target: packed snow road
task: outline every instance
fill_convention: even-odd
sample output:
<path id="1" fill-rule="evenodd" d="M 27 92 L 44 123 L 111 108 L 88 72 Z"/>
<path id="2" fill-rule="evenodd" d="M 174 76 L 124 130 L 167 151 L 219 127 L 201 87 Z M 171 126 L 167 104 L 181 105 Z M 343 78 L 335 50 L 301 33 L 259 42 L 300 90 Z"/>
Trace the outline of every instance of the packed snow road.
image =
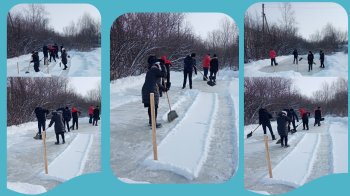
<path id="1" fill-rule="evenodd" d="M 123 181 L 135 183 L 219 183 L 230 179 L 236 170 L 238 162 L 238 131 L 237 127 L 238 113 L 238 80 L 236 72 L 226 70 L 219 73 L 216 86 L 210 87 L 202 79 L 201 74 L 193 78 L 193 89 L 188 89 L 188 83 L 186 89 L 181 89 L 183 76 L 182 72 L 171 72 L 172 87 L 168 93 L 172 104 L 172 109 L 178 113 L 179 117 L 170 123 L 165 120 L 169 109 L 165 94 L 160 100 L 158 112 L 158 122 L 164 124 L 162 128 L 157 129 L 158 158 L 159 162 L 152 161 L 151 129 L 148 125 L 148 119 L 147 110 L 141 102 L 141 89 L 145 75 L 126 78 L 111 82 L 111 165 L 113 172 Z"/>
<path id="2" fill-rule="evenodd" d="M 244 144 L 245 150 L 244 156 L 245 168 L 245 185 L 246 189 L 256 192 L 262 192 L 270 194 L 282 194 L 301 186 L 310 181 L 329 174 L 336 173 L 348 173 L 347 128 L 347 118 L 327 117 L 320 127 L 313 125 L 314 120 L 310 119 L 310 131 L 302 130 L 302 127 L 297 128 L 298 132 L 289 136 L 289 148 L 283 148 L 274 141 L 269 140 L 269 144 L 272 167 L 273 178 L 269 179 L 265 156 L 265 150 L 263 138 L 263 132 L 261 126 L 253 135 L 253 137 L 246 139 Z M 253 130 L 258 125 L 249 125 L 245 127 L 245 135 Z M 272 122 L 273 129 L 276 135 L 276 123 Z"/>
<path id="3" fill-rule="evenodd" d="M 7 128 L 7 158 L 8 174 L 7 178 L 8 184 L 8 188 L 15 191 L 27 194 L 35 194 L 44 192 L 53 188 L 65 181 L 83 174 L 94 173 L 100 171 L 100 165 L 101 151 L 100 147 L 101 143 L 100 131 L 100 127 L 89 124 L 87 118 L 81 118 L 79 121 L 79 130 L 74 130 L 65 134 L 66 144 L 54 145 L 56 139 L 53 128 L 47 129 L 47 147 L 49 170 L 49 175 L 44 174 L 43 151 L 43 144 L 42 140 L 34 140 L 33 137 L 37 130 L 37 122 L 26 123 L 19 126 L 12 126 Z M 62 142 L 61 137 L 59 142 Z"/>
<path id="4" fill-rule="evenodd" d="M 41 59 L 39 67 L 40 71 L 39 72 L 35 72 L 33 67 L 33 63 L 30 63 L 31 58 L 31 54 L 24 55 L 17 57 L 12 58 L 7 60 L 7 77 L 49 77 L 53 76 L 66 77 L 101 77 L 101 48 L 97 48 L 88 52 L 72 51 L 68 51 L 69 56 L 67 66 L 68 66 L 67 70 L 63 70 L 64 66 L 61 62 L 60 58 L 56 59 L 56 63 L 53 58 L 49 65 L 44 65 L 43 53 L 39 51 L 39 59 Z"/>

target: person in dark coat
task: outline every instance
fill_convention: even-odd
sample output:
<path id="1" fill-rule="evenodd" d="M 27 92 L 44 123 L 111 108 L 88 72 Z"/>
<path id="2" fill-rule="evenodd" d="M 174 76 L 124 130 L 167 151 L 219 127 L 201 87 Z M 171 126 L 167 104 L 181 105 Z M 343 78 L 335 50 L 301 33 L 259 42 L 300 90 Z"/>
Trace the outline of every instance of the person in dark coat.
<path id="1" fill-rule="evenodd" d="M 156 55 L 150 55 L 148 58 L 147 63 L 148 61 L 148 69 L 150 69 L 157 61 L 157 59 Z"/>
<path id="2" fill-rule="evenodd" d="M 309 125 L 308 122 L 309 124 L 309 119 L 310 113 L 309 112 L 305 112 L 302 117 L 303 126 L 303 130 L 309 130 Z"/>
<path id="3" fill-rule="evenodd" d="M 55 52 L 55 48 L 52 46 L 50 46 L 49 49 L 49 53 L 50 57 L 49 61 L 50 63 L 52 59 L 52 57 L 55 62 L 56 62 Z"/>
<path id="4" fill-rule="evenodd" d="M 166 87 L 166 85 L 165 81 L 167 78 L 167 70 L 165 65 L 165 61 L 162 59 L 157 59 L 156 63 L 157 62 L 158 62 L 160 66 L 162 72 L 165 74 L 164 77 L 159 78 L 159 82 L 160 82 L 162 86 Z M 159 91 L 160 98 L 161 96 L 162 98 L 163 92 L 164 91 Z"/>
<path id="5" fill-rule="evenodd" d="M 321 63 L 320 68 L 325 68 L 324 64 L 325 56 L 324 52 L 321 50 L 320 51 L 320 55 L 319 53 L 320 57 L 320 65 Z"/>
<path id="6" fill-rule="evenodd" d="M 40 70 L 39 71 L 39 66 L 40 62 L 38 53 L 37 51 L 33 51 L 32 54 L 32 59 L 33 60 L 29 61 L 34 63 L 34 68 L 35 72 L 39 72 Z"/>
<path id="7" fill-rule="evenodd" d="M 322 117 L 321 108 L 322 107 L 318 107 L 315 111 L 314 114 L 315 112 L 315 121 L 314 125 L 315 127 L 317 123 L 318 126 L 321 126 L 321 123 L 320 122 Z"/>
<path id="8" fill-rule="evenodd" d="M 294 57 L 293 64 L 298 64 L 298 53 L 297 49 L 294 49 L 293 54 Z"/>
<path id="9" fill-rule="evenodd" d="M 78 130 L 78 118 L 81 113 L 75 106 L 73 106 L 71 111 L 72 113 L 73 122 L 72 126 L 72 130 L 74 130 L 74 126 L 76 126 L 76 130 Z"/>
<path id="10" fill-rule="evenodd" d="M 183 70 L 184 76 L 183 85 L 182 89 L 184 89 L 186 86 L 187 76 L 189 79 L 189 85 L 191 90 L 192 88 L 192 74 L 194 69 L 196 76 L 197 74 L 196 61 L 195 57 L 196 55 L 197 54 L 193 53 L 192 54 L 185 57 L 184 62 L 184 72 Z"/>
<path id="11" fill-rule="evenodd" d="M 314 62 L 314 56 L 312 52 L 310 51 L 309 51 L 307 59 L 308 59 L 308 63 L 309 67 L 308 72 L 312 71 L 312 66 Z"/>
<path id="12" fill-rule="evenodd" d="M 162 56 L 161 58 L 164 62 L 166 70 L 166 88 L 169 90 L 171 86 L 170 75 L 170 66 L 172 66 L 172 64 L 170 60 L 169 59 L 168 60 L 166 56 Z"/>
<path id="13" fill-rule="evenodd" d="M 67 131 L 70 132 L 70 128 L 69 123 L 72 117 L 71 112 L 68 107 L 68 106 L 66 107 L 65 108 L 62 113 L 63 113 L 63 120 L 64 126 L 68 127 L 67 128 Z"/>
<path id="14" fill-rule="evenodd" d="M 64 47 L 63 44 L 61 44 L 60 49 L 61 54 L 62 56 L 62 51 Z"/>
<path id="15" fill-rule="evenodd" d="M 53 46 L 54 50 L 55 48 L 55 53 L 54 54 L 56 58 L 59 58 L 58 53 L 59 48 L 57 44 L 55 43 Z"/>
<path id="16" fill-rule="evenodd" d="M 93 126 L 98 126 L 98 123 L 97 125 L 99 118 L 100 120 L 100 111 L 99 106 L 96 106 L 93 111 Z"/>
<path id="17" fill-rule="evenodd" d="M 260 108 L 258 113 L 259 115 L 259 124 L 263 126 L 262 127 L 265 135 L 266 133 L 266 126 L 269 130 L 273 141 L 274 140 L 276 139 L 271 126 L 270 120 L 272 117 L 272 115 L 264 108 Z"/>
<path id="18" fill-rule="evenodd" d="M 62 144 L 66 143 L 65 142 L 64 132 L 65 132 L 63 121 L 63 119 L 61 113 L 56 111 L 53 111 L 52 113 L 52 117 L 49 126 L 50 127 L 54 124 L 55 124 L 54 127 L 57 142 L 54 144 L 58 145 L 60 143 L 59 140 L 59 135 L 61 135 L 62 139 Z"/>
<path id="19" fill-rule="evenodd" d="M 212 82 L 216 83 L 216 75 L 218 71 L 218 63 L 219 65 L 218 59 L 216 54 L 214 54 L 213 57 L 210 62 L 210 77 L 209 75 L 210 81 L 214 81 Z"/>
<path id="20" fill-rule="evenodd" d="M 278 134 L 280 135 L 281 139 L 281 146 L 284 147 L 289 147 L 288 142 L 288 133 L 287 124 L 292 120 L 288 117 L 287 116 L 287 112 L 285 111 L 281 111 L 283 112 L 280 112 L 278 117 L 277 118 L 277 126 Z"/>
<path id="21" fill-rule="evenodd" d="M 48 49 L 47 45 L 44 45 L 43 48 L 44 61 L 44 65 L 47 65 L 48 63 Z"/>
<path id="22" fill-rule="evenodd" d="M 49 110 L 43 108 L 39 106 L 35 108 L 34 112 L 38 121 L 38 132 L 34 138 L 35 139 L 42 139 L 41 129 L 42 130 L 44 131 L 46 128 L 46 115 L 50 114 L 49 113 Z"/>
<path id="23" fill-rule="evenodd" d="M 150 126 L 151 124 L 151 118 L 150 97 L 150 93 L 154 93 L 155 107 L 155 114 L 157 120 L 157 112 L 159 101 L 159 92 L 160 90 L 167 91 L 167 88 L 166 88 L 161 84 L 159 79 L 165 76 L 165 70 L 162 70 L 159 62 L 156 62 L 148 71 L 146 74 L 145 81 L 142 88 L 142 103 L 145 105 L 143 106 L 148 108 L 149 124 Z M 161 125 L 160 123 L 156 123 L 157 128 L 158 127 L 162 126 Z"/>
<path id="24" fill-rule="evenodd" d="M 62 70 L 66 70 L 68 68 L 67 65 L 67 61 L 68 63 L 67 58 L 67 53 L 65 48 L 62 48 L 61 59 L 63 66 L 64 64 L 64 69 Z"/>
<path id="25" fill-rule="evenodd" d="M 295 121 L 299 122 L 299 121 L 298 117 L 293 108 L 290 108 L 289 111 L 289 113 L 287 113 L 288 118 L 290 118 L 290 121 L 288 125 L 288 129 L 290 132 L 290 124 L 294 125 L 293 126 L 293 129 L 295 133 L 296 129 Z"/>

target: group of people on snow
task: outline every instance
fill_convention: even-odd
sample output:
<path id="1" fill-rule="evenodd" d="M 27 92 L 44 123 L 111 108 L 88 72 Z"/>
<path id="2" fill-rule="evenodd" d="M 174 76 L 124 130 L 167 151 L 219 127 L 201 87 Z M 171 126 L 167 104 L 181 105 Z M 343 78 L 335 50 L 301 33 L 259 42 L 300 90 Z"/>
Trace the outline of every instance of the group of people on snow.
<path id="1" fill-rule="evenodd" d="M 150 93 L 154 93 L 156 120 L 159 102 L 159 97 L 162 97 L 162 93 L 166 92 L 170 89 L 171 85 L 170 78 L 170 67 L 172 64 L 170 60 L 166 56 L 162 56 L 158 59 L 156 55 L 150 55 L 147 60 L 148 64 L 148 70 L 146 74 L 145 81 L 142 87 L 142 102 L 147 109 L 148 107 L 149 124 L 151 127 L 151 118 L 150 97 Z M 184 65 L 183 72 L 184 76 L 182 89 L 186 88 L 187 77 L 189 81 L 189 86 L 192 90 L 192 73 L 197 74 L 196 59 L 196 53 L 192 53 L 184 58 Z M 203 76 L 203 80 L 207 81 L 208 70 L 210 70 L 210 74 L 209 79 L 214 82 L 216 82 L 216 74 L 218 71 L 218 60 L 216 54 L 213 55 L 213 58 L 210 57 L 210 54 L 206 54 L 203 59 L 202 65 L 204 72 Z M 161 123 L 156 123 L 156 127 L 161 127 Z"/>
<path id="2" fill-rule="evenodd" d="M 52 45 L 44 45 L 42 49 L 43 53 L 44 65 L 48 65 L 52 60 L 52 58 L 55 63 L 56 61 L 56 57 L 58 60 L 59 56 L 58 53 L 59 49 L 58 45 L 56 43 Z M 40 66 L 40 62 L 42 59 L 40 61 L 38 51 L 32 51 L 32 58 L 30 62 L 33 63 L 34 63 L 34 68 L 35 72 L 39 72 L 40 71 L 39 66 Z M 65 70 L 68 68 L 67 65 L 69 56 L 67 53 L 66 49 L 65 49 L 62 44 L 60 47 L 61 57 L 61 62 L 64 66 L 63 70 Z"/>
<path id="3" fill-rule="evenodd" d="M 314 59 L 314 55 L 311 50 L 310 52 L 309 50 L 307 58 L 308 62 L 308 72 L 312 71 L 312 67 L 314 63 L 315 65 Z M 275 62 L 277 61 L 276 60 L 277 54 L 275 50 L 271 48 L 269 52 L 269 56 L 271 60 L 271 66 L 276 66 L 279 64 Z M 298 51 L 297 49 L 294 49 L 293 53 L 292 51 L 293 59 L 293 64 L 298 64 L 298 61 L 302 60 L 302 58 L 299 59 L 298 56 L 299 56 Z M 320 68 L 325 68 L 324 62 L 325 58 L 325 54 L 324 54 L 323 50 L 320 50 L 319 54 L 320 58 Z"/>
<path id="4" fill-rule="evenodd" d="M 284 109 L 280 112 L 279 112 L 276 120 L 277 122 L 277 129 L 279 136 L 280 134 L 281 142 L 281 146 L 284 147 L 289 147 L 288 142 L 288 133 L 295 133 L 297 130 L 298 124 L 296 127 L 295 122 L 299 122 L 299 120 L 298 116 L 292 107 L 289 109 Z M 260 108 L 258 112 L 259 118 L 259 125 L 261 125 L 263 129 L 265 136 L 266 134 L 266 128 L 268 128 L 270 132 L 272 139 L 272 140 L 276 140 L 276 138 L 272 129 L 271 122 L 269 121 L 273 118 L 271 114 L 272 113 L 269 113 L 267 109 L 262 107 L 263 108 Z M 300 108 L 299 110 L 303 125 L 303 130 L 309 130 L 309 122 L 310 112 L 309 112 L 304 108 Z M 322 108 L 318 107 L 317 108 L 314 112 L 315 121 L 314 126 L 319 125 L 317 126 L 321 126 L 322 114 L 321 109 Z M 291 129 L 291 124 L 293 127 L 293 129 Z"/>
<path id="5" fill-rule="evenodd" d="M 64 108 L 59 108 L 51 112 L 52 115 L 48 127 L 51 127 L 54 123 L 54 128 L 56 136 L 56 145 L 60 144 L 59 140 L 59 136 L 61 136 L 62 140 L 62 145 L 63 143 L 64 145 L 65 141 L 64 133 L 68 131 L 69 132 L 74 129 L 78 130 L 78 120 L 81 113 L 74 105 L 71 109 L 67 106 Z M 34 112 L 38 121 L 38 132 L 34 138 L 35 139 L 37 139 L 41 140 L 42 138 L 42 131 L 46 131 L 46 125 L 47 115 L 50 115 L 50 110 L 46 109 L 39 106 L 35 108 Z M 99 106 L 96 106 L 95 108 L 91 105 L 88 112 L 91 120 L 90 112 L 91 108 L 92 110 L 93 125 L 97 127 L 97 123 L 100 118 L 100 113 Z M 73 118 L 72 125 L 71 127 L 69 123 Z M 90 125 L 92 122 L 90 121 L 89 121 Z"/>

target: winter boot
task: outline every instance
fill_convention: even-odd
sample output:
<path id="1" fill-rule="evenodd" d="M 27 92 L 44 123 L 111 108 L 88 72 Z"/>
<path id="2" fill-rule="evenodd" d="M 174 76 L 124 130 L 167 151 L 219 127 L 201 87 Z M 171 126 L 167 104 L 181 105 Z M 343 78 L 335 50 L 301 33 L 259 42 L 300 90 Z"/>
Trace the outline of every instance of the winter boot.
<path id="1" fill-rule="evenodd" d="M 291 146 L 290 145 L 287 144 L 283 147 L 287 148 Z"/>
<path id="2" fill-rule="evenodd" d="M 275 135 L 272 135 L 272 140 L 276 140 Z"/>
<path id="3" fill-rule="evenodd" d="M 59 145 L 59 142 L 55 142 L 55 145 Z"/>
<path id="4" fill-rule="evenodd" d="M 35 139 L 40 140 L 42 139 L 42 135 L 38 133 L 37 132 L 36 136 L 32 137 Z"/>

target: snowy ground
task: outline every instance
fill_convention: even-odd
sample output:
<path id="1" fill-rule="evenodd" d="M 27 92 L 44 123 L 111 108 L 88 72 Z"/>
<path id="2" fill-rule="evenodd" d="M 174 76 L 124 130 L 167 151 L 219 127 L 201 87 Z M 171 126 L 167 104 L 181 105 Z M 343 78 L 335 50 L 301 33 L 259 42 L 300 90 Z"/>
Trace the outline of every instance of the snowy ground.
<path id="1" fill-rule="evenodd" d="M 317 65 L 313 65 L 313 70 L 310 72 L 308 72 L 308 68 L 307 55 L 299 55 L 299 58 L 304 58 L 298 62 L 298 65 L 292 63 L 294 58 L 292 55 L 286 56 L 280 56 L 276 58 L 278 66 L 271 66 L 271 62 L 270 59 L 267 59 L 256 61 L 251 62 L 244 65 L 244 71 L 245 77 L 284 77 L 288 76 L 291 77 L 310 76 L 323 77 L 321 76 L 332 77 L 347 77 L 348 71 L 348 55 L 342 52 L 338 52 L 331 55 L 326 55 L 325 60 L 325 68 L 320 68 L 319 54 L 315 54 L 315 58 L 314 61 Z"/>
<path id="2" fill-rule="evenodd" d="M 158 113 L 158 122 L 164 124 L 162 128 L 157 129 L 158 162 L 152 160 L 151 129 L 148 125 L 148 119 L 147 110 L 141 102 L 141 89 L 146 75 L 125 78 L 111 82 L 111 165 L 113 171 L 122 181 L 130 183 L 220 183 L 229 179 L 235 174 L 238 162 L 238 72 L 222 70 L 218 74 L 217 85 L 213 87 L 208 86 L 199 74 L 193 78 L 193 89 L 182 89 L 183 74 L 179 72 L 171 72 L 172 87 L 168 93 L 172 107 L 178 113 L 179 117 L 169 124 L 165 119 L 169 110 L 165 95 L 161 98 Z"/>
<path id="3" fill-rule="evenodd" d="M 245 184 L 245 188 L 254 192 L 261 192 L 265 194 L 280 194 L 285 193 L 303 185 L 308 182 L 323 176 L 335 173 L 348 173 L 348 118 L 332 117 L 327 117 L 320 127 L 313 125 L 315 119 L 309 119 L 309 131 L 302 130 L 302 124 L 297 128 L 298 132 L 289 136 L 290 148 L 281 148 L 280 144 L 276 145 L 276 141 L 269 140 L 269 144 L 271 160 L 273 171 L 273 178 L 269 179 L 265 156 L 265 151 L 262 128 L 260 127 L 254 132 L 252 137 L 244 140 Z M 252 131 L 258 124 L 245 126 L 245 136 Z M 276 122 L 275 121 L 271 124 L 277 137 Z M 271 138 L 269 133 L 267 134 Z"/>
<path id="4" fill-rule="evenodd" d="M 12 58 L 7 60 L 7 77 L 48 77 L 52 76 L 77 77 L 100 77 L 101 73 L 101 48 L 97 48 L 89 52 L 68 51 L 69 58 L 68 59 L 68 70 L 63 70 L 64 66 L 61 62 L 61 59 L 56 59 L 56 62 L 52 61 L 49 65 L 44 65 L 43 54 L 42 52 L 39 52 L 39 58 L 41 59 L 39 68 L 41 72 L 35 72 L 33 67 L 33 63 L 29 64 L 31 58 L 31 54 L 24 55 L 17 57 Z M 30 73 L 26 73 L 27 70 Z"/>
<path id="5" fill-rule="evenodd" d="M 83 174 L 94 173 L 100 171 L 101 145 L 100 127 L 93 126 L 88 123 L 88 118 L 81 118 L 79 121 L 79 130 L 74 130 L 65 134 L 66 144 L 55 145 L 56 138 L 52 127 L 47 130 L 47 147 L 49 170 L 49 175 L 44 174 L 43 153 L 43 145 L 42 140 L 34 140 L 33 137 L 37 131 L 37 122 L 32 122 L 26 123 L 19 126 L 12 126 L 7 128 L 7 158 L 8 174 L 7 178 L 8 184 L 8 188 L 14 191 L 27 194 L 38 194 L 51 189 L 65 181 Z M 59 142 L 62 142 L 61 137 Z"/>

